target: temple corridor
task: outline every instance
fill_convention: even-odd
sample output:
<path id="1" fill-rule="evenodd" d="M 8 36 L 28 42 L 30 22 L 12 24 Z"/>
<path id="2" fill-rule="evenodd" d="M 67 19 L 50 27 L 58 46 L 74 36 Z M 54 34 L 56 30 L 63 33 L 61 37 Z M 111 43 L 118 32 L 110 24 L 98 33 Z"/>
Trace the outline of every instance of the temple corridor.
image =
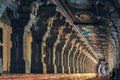
<path id="1" fill-rule="evenodd" d="M 120 40 L 120 0 L 0 0 L 0 75 L 0 80 L 21 80 L 25 79 L 30 80 L 120 80 Z M 103 77 L 98 70 L 100 63 L 109 65 L 109 74 L 107 77 Z"/>

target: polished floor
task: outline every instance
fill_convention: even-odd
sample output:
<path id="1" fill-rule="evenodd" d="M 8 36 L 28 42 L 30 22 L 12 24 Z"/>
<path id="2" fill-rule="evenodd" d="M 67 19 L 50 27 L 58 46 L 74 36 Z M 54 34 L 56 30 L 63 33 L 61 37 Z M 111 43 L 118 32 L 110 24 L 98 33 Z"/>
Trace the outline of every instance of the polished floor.
<path id="1" fill-rule="evenodd" d="M 3 74 L 0 76 L 0 80 L 110 80 L 110 77 L 106 77 L 98 76 L 98 74 L 90 73 L 86 74 Z"/>

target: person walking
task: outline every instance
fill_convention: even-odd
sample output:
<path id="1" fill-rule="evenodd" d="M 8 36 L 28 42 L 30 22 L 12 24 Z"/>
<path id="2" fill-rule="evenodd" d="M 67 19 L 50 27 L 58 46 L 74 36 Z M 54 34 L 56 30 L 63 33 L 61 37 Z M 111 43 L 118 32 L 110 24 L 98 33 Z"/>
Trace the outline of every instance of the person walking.
<path id="1" fill-rule="evenodd" d="M 109 75 L 109 64 L 107 62 L 105 67 L 107 76 Z"/>
<path id="2" fill-rule="evenodd" d="M 104 78 L 106 76 L 106 72 L 105 65 L 102 63 L 101 62 L 98 68 L 98 72 L 100 75 L 101 73 Z"/>

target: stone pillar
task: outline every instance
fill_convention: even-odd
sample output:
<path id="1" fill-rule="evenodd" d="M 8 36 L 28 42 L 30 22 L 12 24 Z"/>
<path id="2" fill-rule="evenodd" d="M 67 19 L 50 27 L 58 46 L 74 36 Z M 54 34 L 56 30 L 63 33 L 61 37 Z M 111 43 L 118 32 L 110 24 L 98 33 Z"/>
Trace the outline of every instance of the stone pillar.
<path id="1" fill-rule="evenodd" d="M 26 38 L 26 42 L 25 47 L 26 48 L 25 53 L 25 62 L 26 66 L 25 67 L 25 71 L 26 73 L 30 73 L 31 67 L 31 58 L 32 46 L 31 48 L 32 40 L 32 36 L 30 32 L 29 34 Z"/>
<path id="2" fill-rule="evenodd" d="M 90 73 L 92 73 L 92 69 L 89 68 Z M 93 64 L 91 60 L 88 62 L 91 64 Z M 92 65 L 89 66 L 92 67 Z"/>
<path id="3" fill-rule="evenodd" d="M 75 65 L 74 69 L 74 73 L 77 73 L 78 72 L 77 68 L 78 69 L 77 67 L 78 63 L 78 59 L 80 55 L 79 46 L 78 48 L 74 58 L 74 65 Z"/>
<path id="4" fill-rule="evenodd" d="M 90 58 L 87 57 L 87 62 L 86 60 L 87 64 L 87 72 L 90 73 L 89 66 L 91 65 L 90 62 Z M 89 49 L 88 54 L 90 57 L 90 51 Z"/>
<path id="5" fill-rule="evenodd" d="M 53 50 L 53 46 L 51 46 L 51 47 L 47 45 L 46 48 L 47 48 L 46 53 L 46 63 L 47 73 L 54 73 L 54 69 L 53 60 L 53 52 L 52 54 Z"/>
<path id="6" fill-rule="evenodd" d="M 69 41 L 66 48 L 65 49 L 64 54 L 65 58 L 63 59 L 64 63 L 64 71 L 65 73 L 69 73 L 68 64 L 68 55 L 70 48 L 71 50 L 71 45 L 70 41 Z"/>
<path id="7" fill-rule="evenodd" d="M 5 73 L 9 73 L 10 71 L 10 65 L 11 67 L 10 62 L 11 58 L 10 55 L 11 57 L 10 51 L 12 46 L 11 43 L 11 35 L 12 31 L 11 27 L 6 24 L 5 24 L 1 22 L 0 23 L 0 29 L 1 27 L 3 34 L 2 36 L 3 40 L 1 44 L 0 42 L 0 46 L 2 46 L 1 50 L 2 49 L 1 53 L 2 52 L 4 52 L 0 54 L 2 54 L 1 58 L 2 56 L 1 61 L 1 65 L 3 68 L 3 72 Z"/>
<path id="8" fill-rule="evenodd" d="M 42 63 L 40 59 L 41 58 L 41 54 L 40 53 L 41 49 L 39 45 L 40 45 L 42 44 L 33 40 L 32 45 L 32 53 L 31 57 L 32 55 L 31 68 L 31 73 L 43 73 L 43 67 Z M 34 38 L 34 37 L 33 36 L 33 38 Z M 40 51 L 39 52 L 39 50 L 40 50 Z"/>
<path id="9" fill-rule="evenodd" d="M 68 69 L 67 65 L 68 59 L 67 58 L 69 50 L 71 45 L 69 44 L 70 42 L 70 38 L 72 30 L 72 27 L 70 26 L 69 25 L 67 22 L 66 27 L 64 30 L 65 37 L 66 41 L 62 51 L 63 57 L 62 64 L 63 62 L 64 69 L 64 73 L 68 73 Z"/>
<path id="10" fill-rule="evenodd" d="M 3 72 L 3 30 L 4 29 L 0 28 L 0 74 L 4 73 Z"/>
<path id="11" fill-rule="evenodd" d="M 54 55 L 53 53 L 53 49 L 57 49 L 55 47 L 55 43 L 58 39 L 59 40 L 59 34 L 56 32 L 54 32 L 58 30 L 58 25 L 57 27 L 53 26 L 51 30 L 49 36 L 50 34 L 50 37 L 46 39 L 46 57 L 45 61 L 47 70 L 47 73 L 54 73 L 55 72 L 54 69 L 53 59 Z M 58 42 L 59 42 L 60 41 L 58 41 Z"/>
<path id="12" fill-rule="evenodd" d="M 88 72 L 87 71 L 87 68 L 88 64 L 86 64 L 86 61 L 88 57 L 88 53 L 87 48 L 84 53 L 85 54 L 84 65 L 84 73 Z"/>
<path id="13" fill-rule="evenodd" d="M 45 6 L 42 5 L 40 6 L 37 13 L 38 13 L 37 16 L 38 17 L 35 23 L 32 27 L 31 29 L 33 38 L 33 43 L 32 47 L 33 45 L 32 56 L 32 64 L 31 69 L 32 73 L 47 73 L 47 69 L 48 69 L 46 64 L 47 56 L 48 55 L 46 55 L 49 48 L 47 50 L 48 45 L 47 44 L 47 38 L 51 37 L 50 36 L 49 34 L 50 34 L 51 29 L 53 26 L 53 18 L 56 14 L 56 6 L 51 4 L 47 4 L 49 5 L 43 5 Z M 49 49 L 51 50 L 50 52 L 53 50 Z M 50 69 L 53 70 L 55 69 Z"/>
<path id="14" fill-rule="evenodd" d="M 78 54 L 79 52 L 79 54 L 77 58 L 77 63 L 76 61 L 77 65 L 76 64 L 77 67 L 77 73 L 80 73 L 81 69 L 80 71 L 80 59 L 82 55 L 82 46 L 80 44 L 79 50 Z"/>
<path id="15" fill-rule="evenodd" d="M 81 66 L 82 70 L 82 73 L 84 73 L 85 69 L 84 71 L 85 65 L 85 63 L 84 63 L 86 56 L 87 55 L 83 54 L 84 57 L 82 59 L 82 68 Z"/>
<path id="16" fill-rule="evenodd" d="M 74 74 L 75 68 L 75 64 L 73 63 L 75 63 L 74 59 L 77 51 L 77 49 L 79 45 L 79 43 L 76 43 L 74 46 L 74 48 L 70 55 L 71 59 L 70 58 L 70 63 L 71 65 L 70 66 L 71 70 L 70 68 L 72 74 L 73 72 Z"/>
<path id="17" fill-rule="evenodd" d="M 72 45 L 68 53 L 68 61 L 67 65 L 68 67 L 69 73 L 71 73 L 70 66 L 71 61 L 70 63 L 71 58 L 70 55 L 74 47 L 74 45 L 76 41 L 76 39 L 74 39 L 71 41 L 71 45 Z"/>
<path id="18" fill-rule="evenodd" d="M 46 55 L 47 51 L 46 53 L 46 43 L 47 42 L 43 41 L 41 46 L 42 50 L 42 55 L 41 53 L 42 59 L 42 61 L 41 59 L 43 66 L 43 73 L 47 73 L 46 62 L 45 64 Z"/>
<path id="19" fill-rule="evenodd" d="M 85 73 L 85 60 L 87 56 L 86 55 L 86 49 L 87 48 L 83 49 L 83 53 L 84 57 L 82 60 L 82 73 Z"/>
<path id="20" fill-rule="evenodd" d="M 57 50 L 57 46 L 60 42 L 60 36 L 61 36 L 63 31 L 63 27 L 60 27 L 58 30 L 59 33 L 56 41 L 54 44 L 53 49 L 53 59 L 54 69 L 54 73 L 57 73 L 57 69 L 56 62 L 57 60 L 62 61 L 59 59 L 57 59 L 57 56 L 61 54 L 59 52 L 58 54 L 56 48 Z M 59 63 L 58 62 L 58 64 L 59 64 Z"/>
<path id="21" fill-rule="evenodd" d="M 94 64 L 94 71 L 92 72 L 97 73 L 97 65 L 99 64 L 95 63 Z"/>
<path id="22" fill-rule="evenodd" d="M 69 62 L 70 68 L 70 73 L 71 73 L 75 72 L 73 70 L 73 57 L 76 50 L 75 44 L 73 48 L 73 49 L 70 54 L 70 61 L 69 59 L 70 64 Z"/>
<path id="23" fill-rule="evenodd" d="M 81 52 L 81 57 L 79 59 L 80 63 L 79 64 L 80 73 L 83 73 L 83 67 L 84 63 L 83 65 L 84 54 L 82 53 Z"/>
<path id="24" fill-rule="evenodd" d="M 46 41 L 50 33 L 51 28 L 53 27 L 53 23 L 54 19 L 55 18 L 51 17 L 49 18 L 48 18 L 47 22 L 48 26 L 47 24 L 47 29 L 42 39 L 42 43 L 41 48 L 42 52 L 41 53 L 41 59 L 43 66 L 43 73 L 47 73 L 46 65 L 45 61 L 46 53 Z"/>
<path id="25" fill-rule="evenodd" d="M 64 37 L 63 36 L 62 34 L 60 37 L 60 41 L 57 46 L 56 49 L 56 58 L 55 62 L 57 69 L 57 73 L 64 73 L 63 59 L 63 54 L 66 43 L 66 41 Z"/>
<path id="26" fill-rule="evenodd" d="M 89 58 L 87 56 L 86 63 L 86 73 L 89 73 Z"/>
<path id="27" fill-rule="evenodd" d="M 42 51 L 42 47 L 41 46 L 43 45 L 42 40 L 43 40 L 43 36 L 44 36 L 47 30 L 48 24 L 47 26 L 47 22 L 46 25 L 41 23 L 42 20 L 43 19 L 40 19 L 41 21 L 37 20 L 40 22 L 36 22 L 36 25 L 33 25 L 31 28 L 32 35 L 33 39 L 32 44 L 32 58 L 30 59 L 32 59 L 31 63 L 32 61 L 31 66 L 31 73 L 43 73 L 44 72 L 43 69 L 43 61 L 42 63 L 43 58 Z"/>
<path id="28" fill-rule="evenodd" d="M 30 70 L 31 70 L 31 55 L 32 53 L 31 52 L 32 52 L 32 47 L 31 50 L 29 49 L 29 51 L 28 51 L 28 45 L 30 49 L 32 43 L 31 42 L 32 42 L 32 39 L 30 39 L 30 41 L 29 41 L 29 36 L 30 36 L 31 32 L 30 30 L 32 26 L 35 23 L 35 19 L 37 20 L 36 16 L 32 14 L 30 14 L 30 19 L 24 29 L 24 35 L 23 35 L 23 57 L 25 61 L 25 73 L 30 73 Z M 32 35 L 31 35 L 31 38 L 32 38 Z M 29 54 L 29 57 L 28 57 Z M 30 51 L 30 52 L 29 51 Z"/>
<path id="29" fill-rule="evenodd" d="M 67 61 L 67 65 L 68 73 L 70 73 L 70 67 L 69 62 L 70 58 L 69 60 L 70 56 L 69 56 L 73 48 L 73 45 L 72 45 L 68 52 L 67 59 L 68 63 Z"/>
<path id="30" fill-rule="evenodd" d="M 72 62 L 73 60 L 72 64 L 73 63 L 72 65 L 73 69 L 73 73 L 75 73 L 75 66 L 76 68 L 75 64 L 76 66 L 75 62 L 76 64 L 75 60 L 75 56 L 78 50 L 79 44 L 80 43 L 76 43 L 75 48 L 76 46 L 76 49 L 74 53 L 73 54 Z"/>
<path id="31" fill-rule="evenodd" d="M 83 60 L 84 64 L 84 72 L 85 74 L 87 69 L 86 68 L 86 65 L 87 67 L 86 62 L 87 56 L 85 54 L 84 62 Z"/>
<path id="32" fill-rule="evenodd" d="M 63 59 L 67 57 L 64 57 L 65 53 L 64 54 L 65 49 L 67 46 L 70 36 L 70 34 L 66 34 L 65 37 L 66 41 L 65 39 L 65 43 L 62 49 L 61 56 L 61 61 L 62 69 L 62 73 L 66 72 L 64 70 L 64 60 Z"/>
<path id="33" fill-rule="evenodd" d="M 58 43 L 59 45 L 60 41 L 63 31 L 63 25 L 65 24 L 65 20 L 63 17 L 61 20 L 60 16 L 61 17 L 59 14 L 59 11 L 56 16 L 56 20 L 54 20 L 53 27 L 51 29 L 49 36 L 46 41 L 46 51 L 47 49 L 46 54 L 46 61 L 47 69 L 47 73 L 57 73 L 57 66 L 55 65 L 60 64 L 60 55 L 61 53 L 58 54 L 58 46 L 59 48 Z M 59 55 L 59 57 L 56 56 Z"/>

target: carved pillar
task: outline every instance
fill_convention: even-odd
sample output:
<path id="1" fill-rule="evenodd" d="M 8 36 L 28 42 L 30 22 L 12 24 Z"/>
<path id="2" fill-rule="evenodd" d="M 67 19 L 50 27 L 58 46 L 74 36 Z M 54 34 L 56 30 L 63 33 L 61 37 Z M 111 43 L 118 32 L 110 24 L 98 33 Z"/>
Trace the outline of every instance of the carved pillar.
<path id="1" fill-rule="evenodd" d="M 67 47 L 65 48 L 64 55 L 65 56 L 64 61 L 64 71 L 65 73 L 69 73 L 68 64 L 68 55 L 70 48 L 71 50 L 71 45 L 70 40 L 67 44 Z"/>
<path id="2" fill-rule="evenodd" d="M 94 72 L 94 64 L 92 60 L 91 61 L 92 65 L 90 66 L 93 67 L 91 70 L 92 74 Z"/>
<path id="3" fill-rule="evenodd" d="M 77 63 L 76 61 L 77 65 L 76 64 L 77 67 L 77 73 L 80 73 L 80 59 L 82 55 L 82 46 L 80 44 L 79 50 L 78 54 L 79 52 L 79 54 L 77 58 Z"/>
<path id="4" fill-rule="evenodd" d="M 61 36 L 63 31 L 63 27 L 61 27 L 58 29 L 59 33 L 56 41 L 54 44 L 53 49 L 53 59 L 54 69 L 54 73 L 57 73 L 56 62 L 57 58 L 55 57 L 58 56 L 58 52 L 57 54 L 56 49 L 57 46 L 60 42 L 60 36 Z M 60 54 L 60 53 L 59 52 L 59 54 Z M 59 59 L 58 58 L 58 60 L 59 60 Z M 58 64 L 59 64 L 59 63 L 58 62 Z"/>
<path id="5" fill-rule="evenodd" d="M 42 52 L 42 48 L 41 48 L 43 36 L 44 36 L 47 30 L 47 28 L 48 26 L 44 24 L 40 23 L 41 25 L 41 27 L 38 27 L 37 24 L 34 26 L 33 25 L 31 29 L 33 38 L 32 47 L 32 57 L 31 70 L 32 73 L 43 73 L 43 67 L 42 56 L 43 58 Z"/>
<path id="6" fill-rule="evenodd" d="M 74 73 L 74 69 L 75 65 L 74 62 L 74 58 L 77 51 L 77 49 L 79 45 L 80 44 L 76 42 L 76 45 L 75 43 L 72 51 L 71 50 L 70 57 L 70 69 L 71 73 Z"/>
<path id="7" fill-rule="evenodd" d="M 85 74 L 87 69 L 86 68 L 87 66 L 86 61 L 88 57 L 88 55 L 87 57 L 88 53 L 87 48 L 84 53 L 85 55 L 85 57 L 83 61 L 84 65 L 83 68 L 84 66 L 84 72 Z"/>
<path id="8" fill-rule="evenodd" d="M 63 52 L 65 47 L 66 41 L 64 37 L 64 35 L 61 35 L 60 38 L 60 42 L 57 44 L 56 49 L 56 58 L 55 62 L 57 69 L 57 73 L 64 73 L 63 59 Z M 61 33 L 63 34 L 63 32 Z"/>
<path id="9" fill-rule="evenodd" d="M 32 47 L 32 45 L 31 46 L 32 43 L 32 37 L 31 30 L 30 30 L 33 24 L 35 24 L 35 18 L 37 20 L 36 16 L 32 14 L 30 14 L 30 19 L 28 23 L 25 27 L 24 29 L 23 42 L 23 57 L 25 61 L 25 73 L 30 73 L 31 67 L 31 60 L 32 48 L 31 49 L 30 51 L 30 47 Z M 29 50 L 28 48 L 29 46 Z M 28 56 L 29 54 L 29 58 Z M 30 39 L 30 40 L 29 41 L 29 39 Z"/>
<path id="10" fill-rule="evenodd" d="M 84 73 L 84 64 L 85 54 L 83 54 L 81 61 L 81 73 Z"/>
<path id="11" fill-rule="evenodd" d="M 32 50 L 31 46 L 32 42 L 32 36 L 30 32 L 27 37 L 26 35 L 26 40 L 25 49 L 26 47 L 25 54 L 26 52 L 25 57 L 25 64 L 26 62 L 25 71 L 26 73 L 30 73 L 31 65 L 31 51 L 32 53 L 31 49 Z"/>
<path id="12" fill-rule="evenodd" d="M 76 68 L 75 64 L 76 66 L 75 56 L 78 50 L 79 44 L 80 43 L 76 43 L 75 48 L 76 46 L 76 49 L 74 53 L 73 54 L 72 62 L 73 60 L 72 64 L 73 63 L 72 65 L 73 69 L 73 73 L 75 73 L 75 66 Z"/>
<path id="13" fill-rule="evenodd" d="M 61 63 L 62 73 L 64 73 L 64 62 L 63 58 L 66 58 L 64 56 L 64 52 L 68 42 L 70 37 L 70 34 L 66 34 L 65 36 L 65 40 L 66 39 L 64 44 L 62 48 L 61 55 Z M 58 45 L 58 47 L 59 47 L 59 46 Z"/>
<path id="14" fill-rule="evenodd" d="M 75 51 L 76 53 L 76 49 L 75 44 L 73 48 L 73 49 L 70 54 L 69 61 L 70 69 L 70 73 L 73 73 L 73 58 Z"/>
<path id="15" fill-rule="evenodd" d="M 43 73 L 47 73 L 46 65 L 45 61 L 46 53 L 46 40 L 48 37 L 50 33 L 50 31 L 53 25 L 53 19 L 54 21 L 53 17 L 50 17 L 47 21 L 48 26 L 47 24 L 47 30 L 42 39 L 42 43 L 41 48 L 42 52 L 41 53 L 41 59 L 43 66 Z"/>
<path id="16" fill-rule="evenodd" d="M 85 62 L 85 71 L 83 72 L 87 73 L 87 68 L 88 64 L 86 64 L 87 62 L 86 63 L 87 59 L 87 55 L 86 57 Z"/>
<path id="17" fill-rule="evenodd" d="M 92 61 L 90 59 L 89 63 L 92 64 Z M 92 72 L 92 69 L 89 69 L 90 72 Z M 92 67 L 92 65 L 89 66 Z"/>
<path id="18" fill-rule="evenodd" d="M 77 49 L 77 51 L 74 58 L 74 73 L 77 73 L 77 70 L 78 58 L 80 55 L 79 47 L 81 46 L 79 46 Z"/>
<path id="19" fill-rule="evenodd" d="M 87 68 L 87 72 L 90 73 L 90 70 L 88 66 L 90 66 L 91 65 L 90 60 L 92 59 L 88 58 L 92 55 L 90 53 L 91 51 L 89 49 L 88 54 L 89 57 L 87 57 L 87 64 L 88 64 Z"/>
<path id="20" fill-rule="evenodd" d="M 68 59 L 67 55 L 68 56 L 69 49 L 70 51 L 70 46 L 71 46 L 70 42 L 71 30 L 72 32 L 71 26 L 68 25 L 70 24 L 66 24 L 66 28 L 64 29 L 64 33 L 66 33 L 65 37 L 66 41 L 66 44 L 64 45 L 63 52 L 63 60 L 62 60 L 64 68 L 64 73 L 68 73 L 69 72 L 68 69 L 67 65 Z"/>
<path id="21" fill-rule="evenodd" d="M 34 73 L 47 73 L 46 59 L 47 55 L 46 56 L 47 52 L 47 45 L 46 43 L 47 39 L 49 36 L 50 31 L 52 27 L 53 21 L 53 16 L 55 16 L 56 12 L 56 6 L 54 5 L 43 5 L 45 6 L 41 5 L 43 6 L 39 7 L 37 16 L 39 17 L 37 21 L 36 20 L 36 24 L 33 25 L 31 29 L 32 31 L 33 38 L 32 49 L 32 61 L 31 72 Z M 52 14 L 47 14 L 50 13 Z"/>
<path id="22" fill-rule="evenodd" d="M 52 27 L 50 32 L 49 36 L 46 41 L 46 57 L 45 61 L 47 70 L 47 73 L 54 73 L 54 69 L 53 58 L 54 57 L 53 50 L 55 46 L 54 47 L 54 43 L 58 40 L 59 40 L 59 35 L 58 37 L 59 33 L 58 35 L 58 28 L 60 28 L 56 25 Z M 53 22 L 56 23 L 56 22 L 57 21 Z M 54 24 L 53 23 L 53 25 L 54 25 Z"/>
<path id="23" fill-rule="evenodd" d="M 36 23 L 39 17 L 37 17 L 38 14 L 37 13 L 39 9 L 39 5 L 40 6 L 37 2 L 33 2 L 31 8 L 32 9 L 30 15 L 30 19 L 24 29 L 23 42 L 23 57 L 25 61 L 25 73 L 30 73 L 31 67 L 31 58 L 32 50 L 31 46 L 33 46 L 30 44 L 33 44 L 29 41 L 28 41 L 27 37 L 29 36 L 29 33 L 31 33 L 31 30 L 30 30 L 33 25 L 37 25 L 37 23 Z M 21 6 L 22 6 L 27 5 L 25 3 L 21 2 Z M 29 47 L 28 49 L 28 44 L 29 46 Z M 30 48 L 31 48 L 31 50 L 29 49 Z M 28 1 L 28 3 L 29 3 L 29 2 Z M 23 4 L 24 4 L 25 5 L 23 5 Z M 27 7 L 28 6 L 26 6 L 26 7 Z M 25 10 L 25 9 L 24 8 L 24 10 Z M 24 14 L 25 14 L 25 13 L 24 12 Z M 25 18 L 26 18 L 26 17 L 25 16 Z M 31 36 L 32 38 L 32 35 Z M 30 38 L 30 40 L 31 40 L 31 39 Z M 28 52 L 28 50 L 29 50 L 29 51 Z M 28 58 L 28 56 L 29 56 L 29 57 Z"/>
<path id="24" fill-rule="evenodd" d="M 83 62 L 84 56 L 83 51 L 82 49 L 81 55 L 79 59 L 80 63 L 79 64 L 80 73 L 84 72 L 83 71 L 83 64 L 84 66 Z"/>
<path id="25" fill-rule="evenodd" d="M 77 52 L 75 56 L 75 73 L 79 73 L 79 68 L 78 70 L 79 66 L 79 60 L 78 62 L 80 55 L 80 47 L 79 45 Z"/>
<path id="26" fill-rule="evenodd" d="M 0 59 L 1 57 L 1 63 L 0 64 L 3 69 L 2 71 L 5 73 L 9 73 L 10 71 L 10 65 L 11 67 L 10 63 L 11 57 L 10 58 L 11 54 L 10 53 L 12 45 L 11 44 L 11 35 L 12 31 L 11 27 L 7 25 L 4 23 L 3 24 L 0 20 L 0 27 L 2 31 L 2 33 L 1 38 L 2 36 L 2 41 L 0 42 L 1 52 L 3 53 L 0 53 L 1 55 Z"/>
<path id="27" fill-rule="evenodd" d="M 72 45 L 68 53 L 68 60 L 67 67 L 68 65 L 69 74 L 71 72 L 70 67 L 70 58 L 71 60 L 70 54 L 72 51 L 74 47 L 74 45 L 76 41 L 76 39 L 74 39 L 71 41 L 71 45 Z"/>
<path id="28" fill-rule="evenodd" d="M 86 69 L 87 67 L 87 73 L 91 72 L 89 70 L 89 66 L 92 65 L 88 62 L 91 60 L 87 57 L 86 64 L 87 64 Z M 90 56 L 90 49 L 88 52 L 88 56 Z"/>
<path id="29" fill-rule="evenodd" d="M 46 51 L 47 49 L 46 54 L 46 58 L 47 72 L 50 73 L 57 73 L 57 65 L 61 64 L 60 63 L 60 53 L 58 58 L 57 55 L 58 57 L 58 45 L 60 42 L 61 37 L 63 32 L 63 27 L 61 27 L 65 24 L 65 20 L 63 17 L 62 19 L 59 17 L 62 17 L 58 14 L 60 13 L 57 13 L 56 18 L 56 20 L 54 20 L 53 27 L 51 29 L 49 36 L 46 41 Z"/>
<path id="30" fill-rule="evenodd" d="M 94 67 L 93 72 L 93 73 L 97 73 L 97 63 L 93 62 L 93 69 Z"/>
<path id="31" fill-rule="evenodd" d="M 86 55 L 86 49 L 84 49 L 83 52 L 83 56 L 84 56 L 82 60 L 82 68 L 81 66 L 82 70 L 82 73 L 85 73 L 85 60 L 87 56 Z"/>
<path id="32" fill-rule="evenodd" d="M 86 73 L 86 72 L 87 68 L 86 70 L 87 65 L 86 62 L 87 56 L 85 54 L 85 57 L 83 61 L 84 65 L 84 73 Z M 87 54 L 87 53 L 88 52 L 84 53 Z"/>
<path id="33" fill-rule="evenodd" d="M 0 27 L 0 74 L 4 73 L 3 72 L 3 28 Z M 1 25 L 0 24 L 0 26 L 1 26 Z"/>

